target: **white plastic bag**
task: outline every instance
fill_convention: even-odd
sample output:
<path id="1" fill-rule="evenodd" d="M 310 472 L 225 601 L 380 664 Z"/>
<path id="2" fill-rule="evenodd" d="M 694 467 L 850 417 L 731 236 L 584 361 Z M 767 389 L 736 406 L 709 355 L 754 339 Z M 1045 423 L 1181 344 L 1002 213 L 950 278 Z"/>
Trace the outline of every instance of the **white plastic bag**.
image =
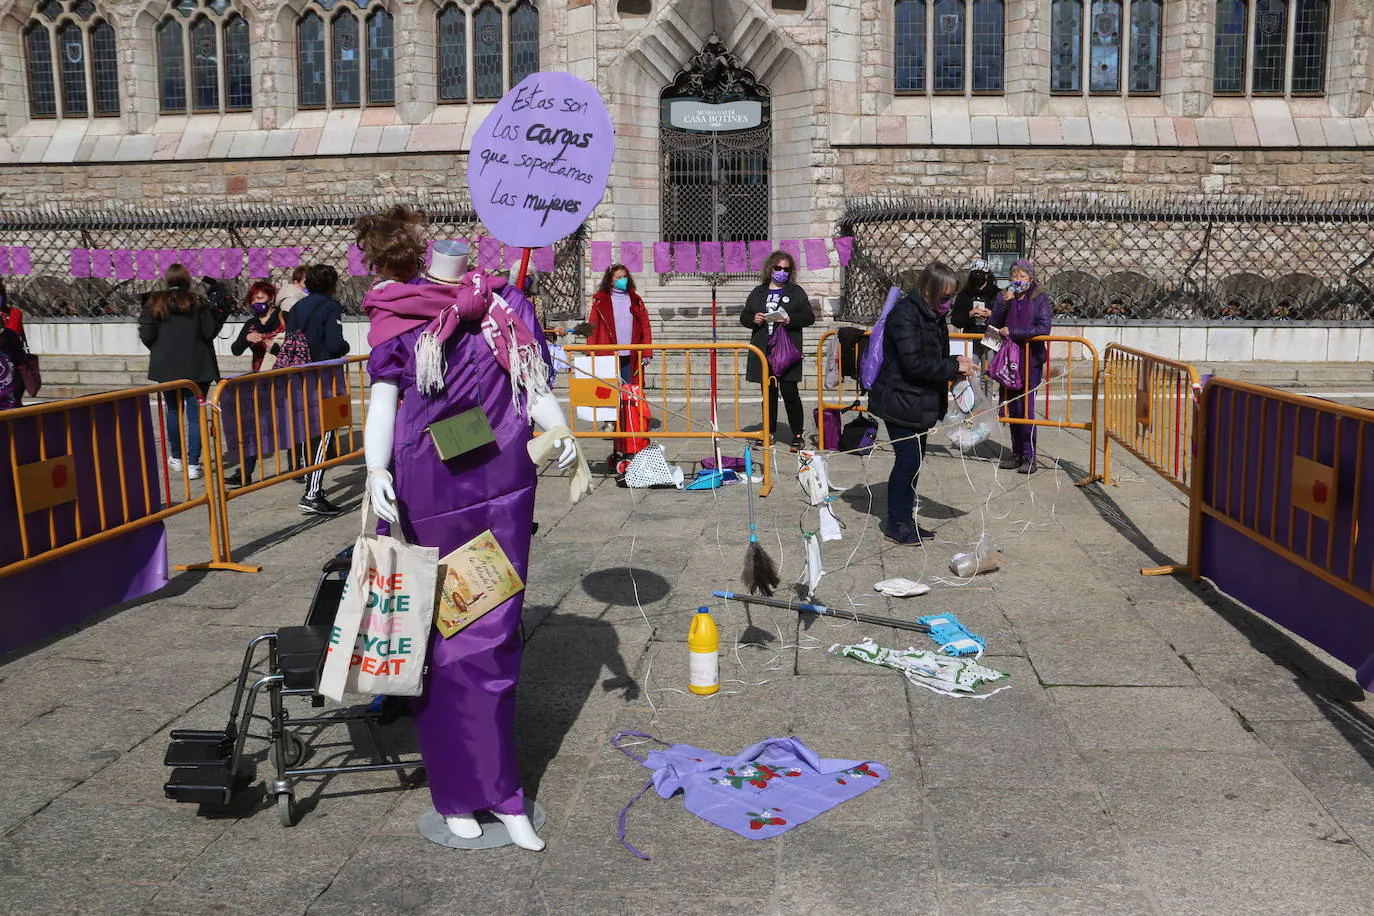
<path id="1" fill-rule="evenodd" d="M 989 534 L 985 532 L 972 552 L 954 554 L 951 560 L 950 569 L 956 575 L 963 578 L 970 578 L 979 574 L 993 571 L 999 568 L 1002 560 L 1002 552 Z"/>
<path id="2" fill-rule="evenodd" d="M 962 451 L 970 451 L 992 435 L 992 425 L 984 421 L 983 416 L 988 406 L 975 376 L 957 382 L 951 392 L 950 407 L 941 424 L 952 445 Z"/>

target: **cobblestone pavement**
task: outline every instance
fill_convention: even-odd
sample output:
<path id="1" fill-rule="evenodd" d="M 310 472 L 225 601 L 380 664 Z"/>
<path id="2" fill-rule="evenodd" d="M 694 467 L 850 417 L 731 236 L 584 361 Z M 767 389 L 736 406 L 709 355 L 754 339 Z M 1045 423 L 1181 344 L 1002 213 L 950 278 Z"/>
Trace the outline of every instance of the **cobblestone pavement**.
<path id="1" fill-rule="evenodd" d="M 1027 479 L 933 446 L 920 482 L 920 518 L 939 538 L 920 550 L 894 546 L 877 535 L 891 453 L 832 461 L 846 539 L 826 546 L 821 601 L 899 617 L 950 611 L 989 641 L 987 664 L 1010 674 L 1012 688 L 982 701 L 947 699 L 824 650 L 866 636 L 900 648 L 925 636 L 709 600 L 711 589 L 736 587 L 746 537 L 744 488 L 715 492 L 627 491 L 602 478 L 593 497 L 570 509 L 562 477 L 542 477 L 525 623 L 528 642 L 518 704 L 524 788 L 548 811 L 546 852 L 448 850 L 420 838 L 415 827 L 429 794 L 383 773 L 302 782 L 300 824 L 285 830 L 259 787 L 237 815 L 210 819 L 162 797 L 169 730 L 223 725 L 241 653 L 251 636 L 302 619 L 323 561 L 357 535 L 357 516 L 302 521 L 290 482 L 232 503 L 237 557 L 264 564 L 262 574 L 177 573 L 167 588 L 0 664 L 0 900 L 31 913 L 579 913 L 1142 913 L 1361 913 L 1374 898 L 1374 732 L 1367 699 L 1340 664 L 1208 589 L 1180 579 L 1141 577 L 1139 567 L 1184 559 L 1186 507 L 1176 490 L 1118 452 L 1116 487 L 1073 487 L 1088 463 L 1085 440 L 1067 431 L 1041 433 L 1043 470 Z M 747 842 L 650 793 L 629 812 L 630 839 L 653 860 L 636 860 L 616 840 L 616 819 L 647 773 L 606 743 L 623 728 L 730 752 L 769 736 L 796 735 L 824 756 L 877 759 L 892 770 L 887 783 L 774 840 Z M 798 490 L 783 451 L 774 493 L 757 504 L 765 542 L 790 581 L 800 571 Z M 685 694 L 689 616 L 710 602 L 722 632 L 722 693 L 706 700 Z M 947 573 L 949 558 L 987 530 L 1005 549 L 1003 569 L 959 586 Z M 170 523 L 172 562 L 205 558 L 205 519 L 193 512 Z M 895 575 L 926 579 L 933 591 L 905 601 L 876 595 L 873 582 Z M 338 759 L 353 747 L 345 735 L 314 737 L 311 760 Z M 330 498 L 356 508 L 362 474 L 334 474 Z M 387 731 L 398 750 L 414 747 L 404 720 Z M 686 443 L 674 452 L 694 460 L 707 449 Z M 261 741 L 249 746 L 270 778 Z"/>

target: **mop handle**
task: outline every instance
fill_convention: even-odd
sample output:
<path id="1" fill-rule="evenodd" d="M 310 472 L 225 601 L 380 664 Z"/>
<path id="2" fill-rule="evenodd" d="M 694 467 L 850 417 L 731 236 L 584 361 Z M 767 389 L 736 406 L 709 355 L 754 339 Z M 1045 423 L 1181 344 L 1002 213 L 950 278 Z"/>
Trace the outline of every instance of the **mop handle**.
<path id="1" fill-rule="evenodd" d="M 862 614 L 846 611 L 837 611 L 822 605 L 789 601 L 739 594 L 727 591 L 713 591 L 712 596 L 749 603 L 755 603 L 778 608 L 809 612 L 821 616 L 827 616 L 843 620 L 850 620 L 928 634 L 931 630 L 928 625 L 886 617 Z"/>
<path id="2" fill-rule="evenodd" d="M 746 444 L 744 453 L 746 484 L 748 496 L 750 543 L 756 543 L 757 539 L 752 488 L 752 455 L 750 447 Z"/>

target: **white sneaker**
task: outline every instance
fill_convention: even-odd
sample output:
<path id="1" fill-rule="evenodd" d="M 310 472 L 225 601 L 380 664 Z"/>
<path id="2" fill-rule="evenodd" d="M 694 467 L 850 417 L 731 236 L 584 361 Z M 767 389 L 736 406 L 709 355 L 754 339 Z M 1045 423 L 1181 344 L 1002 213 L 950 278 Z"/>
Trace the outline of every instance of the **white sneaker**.
<path id="1" fill-rule="evenodd" d="M 203 477 L 202 467 L 196 464 L 188 465 L 187 471 L 190 479 L 198 479 Z"/>
<path id="2" fill-rule="evenodd" d="M 170 471 L 178 471 L 182 470 L 183 464 L 182 459 L 175 457 L 168 457 L 167 464 Z"/>

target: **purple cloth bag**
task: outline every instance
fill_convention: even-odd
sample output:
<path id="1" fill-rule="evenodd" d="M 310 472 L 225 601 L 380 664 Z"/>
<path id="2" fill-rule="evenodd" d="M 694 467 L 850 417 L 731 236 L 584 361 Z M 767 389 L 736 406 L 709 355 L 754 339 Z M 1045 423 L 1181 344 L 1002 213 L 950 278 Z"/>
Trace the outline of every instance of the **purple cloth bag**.
<path id="1" fill-rule="evenodd" d="M 770 335 L 768 347 L 768 359 L 770 371 L 773 376 L 780 378 L 791 368 L 802 360 L 802 355 L 784 326 L 781 330 L 776 330 Z"/>
<path id="2" fill-rule="evenodd" d="M 901 295 L 900 287 L 894 286 L 889 289 L 882 311 L 870 334 L 868 346 L 863 355 L 860 366 L 859 383 L 864 390 L 871 390 L 877 379 L 883 360 L 883 340 L 887 317 Z"/>
<path id="3" fill-rule="evenodd" d="M 693 814 L 748 839 L 763 839 L 777 836 L 882 783 L 889 775 L 887 768 L 873 761 L 822 758 L 796 738 L 768 738 L 730 757 L 686 744 L 671 745 L 644 733 L 628 731 L 618 733 L 610 743 L 653 772 L 651 780 L 620 814 L 618 835 L 627 848 L 641 859 L 649 859 L 626 841 L 626 819 L 630 805 L 652 787 L 665 800 L 680 790 L 684 793 L 684 807 Z M 645 738 L 667 746 L 640 757 L 618 743 L 629 737 Z"/>

